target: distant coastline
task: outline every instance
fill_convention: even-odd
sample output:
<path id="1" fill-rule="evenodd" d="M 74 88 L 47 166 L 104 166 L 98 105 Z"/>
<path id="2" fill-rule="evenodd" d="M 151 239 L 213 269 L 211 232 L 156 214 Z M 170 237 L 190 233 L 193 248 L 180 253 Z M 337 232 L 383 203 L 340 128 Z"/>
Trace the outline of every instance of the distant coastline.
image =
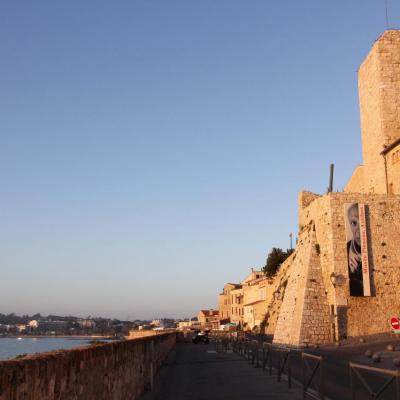
<path id="1" fill-rule="evenodd" d="M 1 338 L 16 339 L 20 338 L 23 339 L 55 339 L 76 340 L 120 340 L 120 338 L 110 337 L 112 336 L 98 335 L 0 335 L 0 340 Z"/>

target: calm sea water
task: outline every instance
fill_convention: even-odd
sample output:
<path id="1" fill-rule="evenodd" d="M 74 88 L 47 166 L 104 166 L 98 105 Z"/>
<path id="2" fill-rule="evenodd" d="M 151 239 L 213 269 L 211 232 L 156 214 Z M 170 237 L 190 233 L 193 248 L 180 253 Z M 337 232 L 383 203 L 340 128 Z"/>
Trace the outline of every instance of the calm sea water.
<path id="1" fill-rule="evenodd" d="M 15 357 L 22 354 L 30 354 L 39 352 L 43 352 L 60 349 L 65 349 L 87 345 L 91 340 L 70 339 L 52 338 L 0 338 L 0 360 L 3 360 Z"/>

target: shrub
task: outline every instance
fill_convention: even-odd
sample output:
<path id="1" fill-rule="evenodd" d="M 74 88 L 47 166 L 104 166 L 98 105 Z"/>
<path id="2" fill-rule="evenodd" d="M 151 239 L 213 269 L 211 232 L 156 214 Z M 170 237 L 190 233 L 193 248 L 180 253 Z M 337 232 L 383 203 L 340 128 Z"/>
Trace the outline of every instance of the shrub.
<path id="1" fill-rule="evenodd" d="M 285 253 L 281 248 L 273 248 L 267 257 L 265 266 L 263 267 L 263 271 L 267 277 L 272 277 L 276 274 L 280 267 L 283 262 L 292 254 L 294 250 L 292 249 L 287 249 Z"/>

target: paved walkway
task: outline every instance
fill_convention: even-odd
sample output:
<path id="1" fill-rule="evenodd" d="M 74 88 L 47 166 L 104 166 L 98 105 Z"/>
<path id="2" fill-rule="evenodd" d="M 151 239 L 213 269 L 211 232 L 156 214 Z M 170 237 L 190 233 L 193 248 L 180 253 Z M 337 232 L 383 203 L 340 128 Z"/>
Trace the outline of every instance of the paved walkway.
<path id="1" fill-rule="evenodd" d="M 216 353 L 213 345 L 182 343 L 178 344 L 156 376 L 153 391 L 145 394 L 141 400 L 252 400 L 260 399 L 267 400 L 302 400 L 301 388 L 295 384 L 289 389 L 286 381 L 277 382 L 276 375 L 271 376 L 260 368 L 256 368 L 237 354 L 231 353 Z"/>

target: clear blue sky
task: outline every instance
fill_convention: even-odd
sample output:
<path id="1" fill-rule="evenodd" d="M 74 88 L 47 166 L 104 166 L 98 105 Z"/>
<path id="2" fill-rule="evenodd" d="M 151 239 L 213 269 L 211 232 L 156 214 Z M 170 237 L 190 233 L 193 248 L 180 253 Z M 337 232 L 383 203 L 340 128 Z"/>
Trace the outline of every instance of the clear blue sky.
<path id="1" fill-rule="evenodd" d="M 289 247 L 289 232 L 297 233 L 297 193 L 304 189 L 323 193 L 327 188 L 330 162 L 335 162 L 335 189 L 342 190 L 356 165 L 361 163 L 361 151 L 356 70 L 373 43 L 386 27 L 384 0 L 294 1 L 173 0 L 163 1 L 50 1 L 3 1 L 0 5 L 0 214 L 0 265 L 1 271 L 0 312 L 99 315 L 123 318 L 182 317 L 195 315 L 199 308 L 217 307 L 217 295 L 225 282 L 242 280 L 252 267 L 261 267 L 271 247 Z M 395 28 L 400 20 L 400 3 L 389 0 L 389 24 Z"/>

